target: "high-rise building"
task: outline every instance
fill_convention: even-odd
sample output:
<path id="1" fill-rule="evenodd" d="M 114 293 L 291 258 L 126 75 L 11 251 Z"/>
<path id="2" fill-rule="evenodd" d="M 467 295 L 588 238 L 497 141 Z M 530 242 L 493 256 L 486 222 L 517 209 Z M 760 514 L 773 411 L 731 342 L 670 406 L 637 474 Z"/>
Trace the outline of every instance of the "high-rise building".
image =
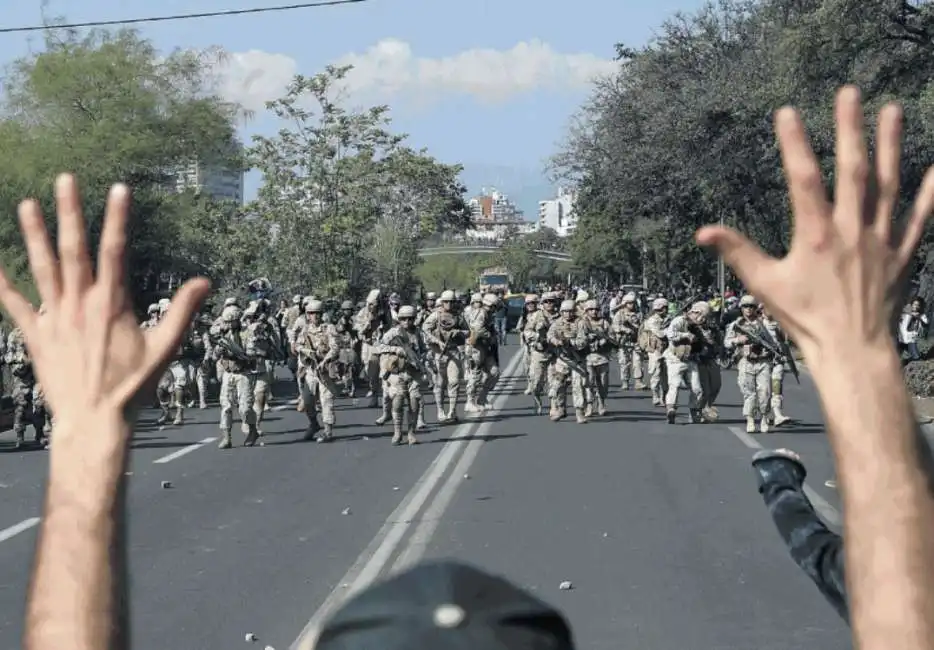
<path id="1" fill-rule="evenodd" d="M 478 233 L 484 233 L 488 236 L 496 236 L 505 232 L 510 228 L 522 226 L 525 222 L 522 211 L 504 194 L 494 189 L 483 188 L 481 195 L 470 199 L 468 205 L 471 211 L 472 223 L 472 230 Z"/>
<path id="2" fill-rule="evenodd" d="M 562 187 L 558 189 L 557 196 L 552 199 L 539 201 L 539 226 L 549 228 L 557 233 L 561 237 L 567 237 L 575 230 L 577 223 L 577 216 L 574 209 L 576 195 L 574 191 Z"/>
<path id="3" fill-rule="evenodd" d="M 206 194 L 216 199 L 232 201 L 242 205 L 244 197 L 244 180 L 245 174 L 243 170 L 216 164 L 207 164 L 197 160 L 190 160 L 179 165 L 174 171 L 174 189 L 179 192 L 189 189 Z M 232 143 L 237 150 L 242 150 L 242 145 L 238 143 Z"/>

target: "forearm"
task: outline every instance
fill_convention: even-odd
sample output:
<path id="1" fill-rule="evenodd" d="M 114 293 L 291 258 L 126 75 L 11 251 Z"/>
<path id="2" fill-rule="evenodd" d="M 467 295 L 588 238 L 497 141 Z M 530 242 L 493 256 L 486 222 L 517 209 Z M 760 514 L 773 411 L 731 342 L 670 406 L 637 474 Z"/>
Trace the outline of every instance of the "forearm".
<path id="1" fill-rule="evenodd" d="M 899 358 L 889 342 L 870 349 L 842 352 L 829 361 L 812 364 L 818 386 L 825 387 L 821 395 L 837 464 L 838 478 L 845 516 L 847 590 L 856 646 L 865 650 L 899 647 L 908 650 L 931 647 L 934 642 L 934 531 L 934 508 L 922 459 L 926 457 L 920 446 L 913 408 L 903 380 Z"/>
<path id="2" fill-rule="evenodd" d="M 57 479 L 53 461 L 28 598 L 24 639 L 24 650 L 123 650 L 129 647 L 129 622 L 125 533 L 125 511 L 126 487 L 121 464 L 120 476 L 84 476 L 78 486 L 72 477 Z M 93 428 L 78 432 L 78 438 L 96 433 Z M 58 440 L 64 432 L 56 432 Z"/>

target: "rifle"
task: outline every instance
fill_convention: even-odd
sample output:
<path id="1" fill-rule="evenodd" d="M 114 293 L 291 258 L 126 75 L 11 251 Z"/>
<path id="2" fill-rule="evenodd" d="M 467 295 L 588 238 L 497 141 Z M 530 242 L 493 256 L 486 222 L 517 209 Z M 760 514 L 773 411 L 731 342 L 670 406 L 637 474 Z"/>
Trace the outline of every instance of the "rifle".
<path id="1" fill-rule="evenodd" d="M 250 364 L 255 362 L 254 358 L 247 354 L 246 350 L 240 345 L 231 341 L 225 337 L 220 337 L 216 343 L 216 347 L 221 348 L 226 352 L 228 356 L 235 360 L 239 361 L 246 364 Z"/>
<path id="2" fill-rule="evenodd" d="M 783 359 L 787 364 L 797 383 L 800 384 L 800 374 L 793 356 L 787 343 L 783 340 L 779 342 L 774 341 L 770 335 L 767 340 L 757 332 L 747 329 L 738 321 L 734 327 L 752 343 L 761 347 L 775 356 Z"/>
<path id="3" fill-rule="evenodd" d="M 422 360 L 417 353 L 408 342 L 403 342 L 399 334 L 389 341 L 389 345 L 402 348 L 405 351 L 406 363 L 417 371 L 423 374 L 429 374 Z"/>

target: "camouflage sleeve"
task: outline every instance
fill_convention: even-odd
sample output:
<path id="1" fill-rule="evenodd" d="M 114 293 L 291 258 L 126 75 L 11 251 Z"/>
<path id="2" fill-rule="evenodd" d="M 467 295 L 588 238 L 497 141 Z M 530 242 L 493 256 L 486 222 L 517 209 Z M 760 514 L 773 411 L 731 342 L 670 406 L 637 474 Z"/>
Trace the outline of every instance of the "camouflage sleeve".
<path id="1" fill-rule="evenodd" d="M 821 520 L 803 491 L 804 469 L 799 463 L 784 457 L 773 457 L 755 461 L 753 465 L 757 475 L 760 493 L 779 532 L 789 549 L 793 560 L 816 585 L 824 597 L 845 621 L 849 622 L 844 577 L 844 562 L 843 539 L 827 527 Z"/>
<path id="2" fill-rule="evenodd" d="M 329 361 L 338 359 L 340 352 L 340 340 L 336 328 L 333 324 L 326 325 L 328 349 L 324 359 Z"/>
<path id="3" fill-rule="evenodd" d="M 482 340 L 491 338 L 491 334 L 486 325 L 486 312 L 482 309 L 478 309 L 470 313 L 468 321 L 469 328 L 476 333 L 477 340 Z"/>
<path id="4" fill-rule="evenodd" d="M 556 319 L 549 327 L 546 334 L 546 341 L 550 344 L 556 347 L 560 347 L 565 344 L 561 335 L 561 324 L 560 319 Z"/>
<path id="5" fill-rule="evenodd" d="M 727 325 L 724 338 L 724 347 L 728 350 L 732 350 L 739 345 L 737 339 L 739 335 L 736 331 L 736 325 L 739 320 L 734 320 Z"/>
<path id="6" fill-rule="evenodd" d="M 672 320 L 666 333 L 668 340 L 673 344 L 683 343 L 691 335 L 687 330 L 687 322 L 685 316 L 678 316 Z"/>

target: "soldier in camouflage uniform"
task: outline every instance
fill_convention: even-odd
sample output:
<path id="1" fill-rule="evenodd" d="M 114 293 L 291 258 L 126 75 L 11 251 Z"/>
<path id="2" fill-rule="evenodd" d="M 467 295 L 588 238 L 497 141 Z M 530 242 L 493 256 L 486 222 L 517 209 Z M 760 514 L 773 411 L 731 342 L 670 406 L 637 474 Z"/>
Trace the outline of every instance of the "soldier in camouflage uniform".
<path id="1" fill-rule="evenodd" d="M 584 316 L 578 320 L 578 337 L 586 346 L 581 350 L 585 355 L 585 365 L 587 372 L 587 404 L 584 415 L 589 418 L 593 413 L 595 407 L 598 414 L 602 416 L 607 413 L 606 403 L 609 387 L 610 358 L 613 350 L 611 339 L 610 323 L 600 316 L 597 301 L 590 299 L 582 304 Z"/>
<path id="2" fill-rule="evenodd" d="M 194 366 L 194 377 L 193 382 L 197 392 L 199 409 L 207 409 L 208 384 L 212 373 L 213 351 L 209 331 L 211 320 L 207 314 L 203 314 L 197 319 L 191 334 L 192 362 Z"/>
<path id="3" fill-rule="evenodd" d="M 360 369 L 357 351 L 358 344 L 353 324 L 353 303 L 347 299 L 342 304 L 334 324 L 339 339 L 340 351 L 339 359 L 341 376 L 340 381 L 347 396 L 354 397 L 356 390 L 356 383 L 355 379 Z"/>
<path id="4" fill-rule="evenodd" d="M 329 442 L 332 438 L 335 421 L 334 406 L 335 396 L 339 390 L 333 371 L 340 354 L 340 347 L 337 332 L 334 325 L 322 322 L 323 303 L 318 300 L 311 300 L 305 307 L 306 326 L 297 338 L 295 349 L 299 362 L 299 373 L 303 380 L 302 387 L 306 415 L 308 419 L 308 428 L 305 435 L 306 440 L 315 439 L 319 442 Z M 322 433 L 317 421 L 316 397 L 320 403 L 323 428 Z"/>
<path id="5" fill-rule="evenodd" d="M 586 404 L 586 369 L 581 366 L 578 357 L 579 352 L 587 344 L 578 337 L 577 304 L 572 300 L 564 300 L 560 306 L 559 317 L 551 323 L 547 333 L 547 342 L 557 352 L 553 367 L 549 389 L 550 405 L 550 420 L 559 421 L 566 417 L 567 388 L 570 384 L 577 422 L 582 424 L 588 422 L 585 414 Z"/>
<path id="6" fill-rule="evenodd" d="M 528 384 L 525 392 L 532 396 L 536 406 L 537 412 L 541 416 L 543 409 L 542 396 L 550 386 L 553 355 L 547 338 L 549 329 L 557 317 L 556 306 L 557 296 L 556 292 L 547 292 L 542 295 L 541 308 L 531 311 L 525 323 L 522 333 L 522 339 L 529 347 L 529 361 Z"/>
<path id="7" fill-rule="evenodd" d="M 436 292 L 428 292 L 425 297 L 424 304 L 417 307 L 415 322 L 416 327 L 424 332 L 424 324 L 429 315 L 438 309 Z M 434 350 L 430 346 L 426 358 L 426 364 L 429 369 L 434 369 L 436 365 L 434 358 Z M 436 372 L 433 370 L 427 374 L 427 380 L 429 388 L 434 389 L 436 377 Z"/>
<path id="8" fill-rule="evenodd" d="M 220 389 L 220 428 L 223 437 L 219 445 L 220 450 L 232 448 L 233 406 L 236 401 L 242 422 L 241 428 L 245 436 L 243 446 L 249 447 L 254 445 L 258 437 L 255 415 L 253 407 L 256 360 L 247 354 L 247 350 L 253 347 L 242 330 L 242 310 L 235 306 L 226 306 L 221 314 L 222 326 L 217 341 L 215 352 L 223 371 Z"/>
<path id="9" fill-rule="evenodd" d="M 253 384 L 253 400 L 252 407 L 255 414 L 255 418 L 258 435 L 263 435 L 261 425 L 270 397 L 270 388 L 273 373 L 272 362 L 275 356 L 278 344 L 272 330 L 273 326 L 264 315 L 257 303 L 252 303 L 245 312 L 246 321 L 245 330 L 246 352 L 252 358 L 256 358 L 255 378 Z"/>
<path id="10" fill-rule="evenodd" d="M 727 327 L 724 343 L 727 350 L 742 349 L 742 356 L 738 364 L 738 382 L 743 398 L 743 414 L 747 420 L 746 432 L 754 434 L 757 430 L 757 417 L 759 421 L 759 431 L 766 434 L 769 430 L 769 415 L 771 408 L 771 376 L 774 357 L 771 351 L 758 344 L 743 333 L 743 329 L 759 334 L 761 338 L 767 337 L 768 333 L 762 321 L 758 302 L 752 295 L 746 295 L 740 300 L 741 316 Z"/>
<path id="11" fill-rule="evenodd" d="M 456 409 L 461 384 L 464 373 L 463 345 L 469 333 L 469 327 L 462 315 L 457 312 L 454 302 L 455 294 L 450 290 L 444 290 L 441 295 L 439 307 L 427 316 L 422 327 L 426 343 L 431 351 L 427 362 L 430 368 L 434 368 L 436 375 L 433 385 L 434 396 L 438 412 L 438 421 L 444 423 L 458 420 Z M 446 396 L 448 405 L 443 402 Z"/>
<path id="12" fill-rule="evenodd" d="M 34 391 L 36 383 L 32 362 L 25 343 L 25 339 L 21 329 L 17 327 L 12 330 L 7 340 L 4 361 L 10 370 L 12 383 L 10 392 L 14 406 L 13 430 L 15 434 L 17 447 L 22 447 L 25 442 L 25 433 L 27 425 L 31 423 L 35 429 L 35 442 L 41 444 L 44 436 L 44 422 L 40 423 L 34 419 Z"/>
<path id="13" fill-rule="evenodd" d="M 626 293 L 618 303 L 613 305 L 615 310 L 612 316 L 611 330 L 618 348 L 618 360 L 621 386 L 623 390 L 629 390 L 632 381 L 634 390 L 644 390 L 646 387 L 643 381 L 643 364 L 642 351 L 638 344 L 638 336 L 640 327 L 642 323 L 642 316 L 636 308 L 636 297 L 634 293 Z"/>
<path id="14" fill-rule="evenodd" d="M 414 324 L 416 309 L 408 305 L 402 305 L 396 312 L 398 324 L 389 329 L 381 338 L 379 350 L 381 357 L 381 367 L 390 397 L 394 432 L 392 445 L 401 445 L 405 419 L 407 419 L 407 441 L 410 446 L 418 443 L 415 433 L 422 408 L 421 386 L 425 381 L 426 368 L 423 361 L 427 348 L 419 330 Z"/>
<path id="15" fill-rule="evenodd" d="M 649 387 L 652 393 L 652 403 L 656 406 L 664 406 L 667 389 L 667 379 L 663 355 L 667 344 L 666 321 L 669 304 L 666 298 L 655 298 L 651 305 L 651 312 L 643 322 L 639 334 L 639 345 L 647 355 L 647 372 L 649 376 Z"/>
<path id="16" fill-rule="evenodd" d="M 484 411 L 491 408 L 487 401 L 488 395 L 498 380 L 500 374 L 498 340 L 494 324 L 494 313 L 499 301 L 495 294 L 485 294 L 481 300 L 481 306 L 470 311 L 466 319 L 470 332 L 470 336 L 475 342 L 466 346 L 467 357 L 470 361 L 470 371 L 468 375 L 466 388 L 467 396 L 465 411 L 470 412 Z"/>
<path id="17" fill-rule="evenodd" d="M 176 357 L 169 363 L 168 372 L 171 376 L 172 382 L 169 392 L 169 403 L 163 407 L 163 401 L 165 397 L 164 386 L 160 400 L 160 404 L 163 408 L 163 412 L 157 423 L 162 426 L 168 420 L 168 409 L 174 406 L 177 412 L 173 421 L 173 425 L 181 425 L 184 420 L 185 392 L 189 382 L 189 375 L 188 366 L 191 366 L 191 354 L 186 348 L 191 339 L 184 339 L 177 352 Z M 169 308 L 169 301 L 165 298 L 160 304 L 159 320 L 163 319 Z"/>
<path id="18" fill-rule="evenodd" d="M 772 424 L 777 427 L 781 426 L 791 421 L 791 417 L 786 416 L 783 410 L 784 401 L 783 396 L 783 387 L 787 361 L 784 357 L 776 356 L 773 360 L 771 371 L 771 398 L 770 402 L 771 408 Z M 776 343 L 787 343 L 787 336 L 779 324 L 766 310 L 761 304 L 760 309 L 762 316 L 762 324 Z M 788 350 L 787 346 L 783 349 Z"/>
<path id="19" fill-rule="evenodd" d="M 698 301 L 692 305 L 688 312 L 673 318 L 666 332 L 668 343 L 665 353 L 668 389 L 666 396 L 666 416 L 669 424 L 675 424 L 679 391 L 683 382 L 689 387 L 689 423 L 703 423 L 702 410 L 707 406 L 707 392 L 701 378 L 699 367 L 700 359 L 709 344 L 700 326 L 710 314 L 710 305 L 704 301 Z"/>
<path id="20" fill-rule="evenodd" d="M 376 407 L 379 403 L 379 397 L 381 385 L 379 367 L 379 356 L 376 350 L 380 337 L 388 326 L 386 318 L 380 309 L 381 292 L 377 289 L 370 291 L 367 297 L 365 306 L 355 315 L 354 326 L 357 336 L 361 343 L 360 355 L 366 379 L 368 389 L 369 407 Z M 386 416 L 387 405 L 383 404 L 383 416 Z"/>

